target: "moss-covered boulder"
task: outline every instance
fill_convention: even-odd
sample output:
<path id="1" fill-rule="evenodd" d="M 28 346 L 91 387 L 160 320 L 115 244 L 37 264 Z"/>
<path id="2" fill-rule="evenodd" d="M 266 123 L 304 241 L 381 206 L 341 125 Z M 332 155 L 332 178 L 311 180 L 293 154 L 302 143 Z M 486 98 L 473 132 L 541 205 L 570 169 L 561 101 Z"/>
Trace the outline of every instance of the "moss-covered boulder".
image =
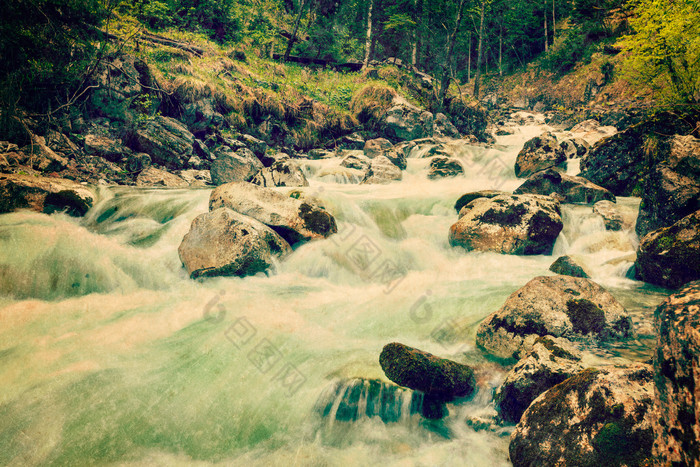
<path id="1" fill-rule="evenodd" d="M 564 174 L 553 169 L 547 169 L 539 172 L 532 175 L 520 186 L 512 193 L 517 194 L 530 194 L 551 195 L 554 193 L 560 195 L 566 203 L 592 204 L 602 200 L 614 201 L 615 197 L 610 191 L 591 182 L 583 178 Z"/>
<path id="2" fill-rule="evenodd" d="M 557 151 L 558 145 L 556 137 L 548 131 L 526 142 L 523 148 L 517 156 L 515 164 L 515 173 L 517 177 L 525 178 L 539 171 L 554 167 L 560 167 L 566 162 L 566 156 L 561 152 Z"/>
<path id="3" fill-rule="evenodd" d="M 652 430 L 653 410 L 653 373 L 650 365 L 635 364 L 624 367 L 608 367 L 600 369 L 587 369 L 548 390 L 537 398 L 525 412 L 512 435 L 509 448 L 510 458 L 515 467 L 526 466 L 638 466 L 650 461 L 654 439 Z"/>
<path id="4" fill-rule="evenodd" d="M 469 396 L 475 391 L 476 385 L 473 370 L 468 366 L 446 359 L 441 358 L 426 352 L 398 343 L 391 343 L 384 346 L 379 358 L 379 362 L 387 377 L 398 385 L 420 391 L 428 395 L 437 397 L 446 401 L 459 397 Z"/>
<path id="5" fill-rule="evenodd" d="M 550 197 L 535 195 L 505 195 L 488 198 L 481 197 L 472 201 L 460 210 L 460 219 L 450 227 L 449 238 L 450 245 L 463 247 L 467 250 L 490 251 L 506 254 L 526 255 L 535 254 L 551 254 L 554 243 L 563 226 L 559 203 Z"/>
<path id="6" fill-rule="evenodd" d="M 428 178 L 431 179 L 435 179 L 458 176 L 464 174 L 464 169 L 459 160 L 453 158 L 443 157 L 433 157 L 429 165 Z"/>
<path id="7" fill-rule="evenodd" d="M 600 340 L 618 340 L 629 336 L 631 331 L 631 320 L 625 309 L 612 295 L 599 285 L 587 279 L 561 275 L 536 277 L 511 295 L 500 309 L 489 315 L 481 324 L 477 330 L 476 343 L 490 353 L 501 358 L 519 358 L 531 349 L 537 338 L 548 335 L 573 339 L 590 336 Z"/>
<path id="8" fill-rule="evenodd" d="M 576 277 L 586 278 L 590 277 L 590 274 L 582 264 L 583 262 L 581 258 L 567 255 L 558 258 L 549 268 L 549 270 L 558 274 Z"/>
<path id="9" fill-rule="evenodd" d="M 523 413 L 538 396 L 547 390 L 583 370 L 580 355 L 566 339 L 546 336 L 537 339 L 531 351 L 524 356 L 509 372 L 501 385 L 497 390 L 494 398 L 498 412 L 505 421 L 517 424 Z"/>
<path id="10" fill-rule="evenodd" d="M 461 212 L 462 208 L 469 204 L 472 201 L 478 198 L 492 198 L 501 195 L 505 195 L 510 194 L 502 191 L 492 190 L 480 190 L 482 191 L 472 192 L 466 193 L 459 198 L 455 203 L 454 208 L 458 214 Z"/>
<path id="11" fill-rule="evenodd" d="M 301 187 L 310 186 L 301 168 L 292 160 L 288 158 L 274 162 L 271 166 L 262 169 L 251 179 L 251 183 L 262 186 L 269 187 Z"/>
<path id="12" fill-rule="evenodd" d="M 635 264 L 636 277 L 640 280 L 669 288 L 678 288 L 691 281 L 700 279 L 700 209 L 669 227 L 659 229 L 649 233 L 640 242 L 637 253 L 637 260 Z"/>
<path id="13" fill-rule="evenodd" d="M 700 405 L 700 375 L 697 370 L 700 366 L 700 281 L 694 281 L 659 305 L 655 313 L 655 324 L 658 334 L 657 348 L 654 358 L 654 404 L 658 409 L 654 423 L 655 441 L 653 451 L 658 465 L 697 465 L 700 461 L 700 414 L 698 409 Z"/>

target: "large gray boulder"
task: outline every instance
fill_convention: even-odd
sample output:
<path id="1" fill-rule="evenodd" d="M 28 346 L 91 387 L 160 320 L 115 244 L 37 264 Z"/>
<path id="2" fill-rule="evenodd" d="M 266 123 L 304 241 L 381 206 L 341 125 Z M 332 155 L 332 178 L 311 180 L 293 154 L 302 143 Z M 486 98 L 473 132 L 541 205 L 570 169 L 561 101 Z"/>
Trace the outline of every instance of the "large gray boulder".
<path id="1" fill-rule="evenodd" d="M 587 369 L 568 379 L 539 396 L 525 412 L 512 435 L 509 450 L 511 461 L 515 467 L 526 466 L 639 466 L 650 460 L 654 438 L 651 425 L 653 417 L 653 390 L 651 365 L 634 364 L 624 367 L 607 367 L 599 369 Z"/>
<path id="2" fill-rule="evenodd" d="M 402 173 L 400 169 L 387 158 L 384 156 L 376 156 L 371 162 L 371 163 L 365 174 L 361 184 L 387 184 L 396 181 L 400 181 L 402 178 Z"/>
<path id="3" fill-rule="evenodd" d="M 620 231 L 625 227 L 629 228 L 624 215 L 614 202 L 607 200 L 602 200 L 595 203 L 593 207 L 593 212 L 601 216 L 605 224 L 606 230 L 615 231 Z"/>
<path id="4" fill-rule="evenodd" d="M 303 172 L 293 160 L 289 159 L 285 159 L 275 162 L 271 166 L 262 169 L 252 178 L 251 183 L 262 186 L 273 187 L 299 187 L 310 186 Z"/>
<path id="5" fill-rule="evenodd" d="M 401 141 L 412 140 L 432 136 L 433 132 L 433 124 L 434 118 L 432 113 L 422 110 L 407 103 L 403 103 L 392 107 L 385 114 L 384 119 L 385 131 L 387 138 L 397 141 Z"/>
<path id="6" fill-rule="evenodd" d="M 157 116 L 138 127 L 135 132 L 132 147 L 135 151 L 149 154 L 153 162 L 165 166 L 170 169 L 183 168 L 193 153 L 193 144 L 195 139 L 186 126 L 177 120 L 169 117 Z"/>
<path id="7" fill-rule="evenodd" d="M 470 367 L 450 360 L 441 358 L 426 352 L 398 343 L 391 343 L 384 346 L 379 358 L 379 362 L 387 377 L 396 384 L 426 393 L 433 396 L 437 396 L 446 401 L 472 394 L 476 388 L 474 372 Z"/>
<path id="8" fill-rule="evenodd" d="M 700 433 L 697 429 L 700 425 L 700 392 L 700 375 L 697 370 L 700 366 L 700 280 L 691 283 L 661 304 L 654 314 L 657 333 L 657 347 L 654 357 L 654 404 L 657 409 L 654 420 L 654 443 L 653 452 L 657 465 L 698 465 L 700 461 Z"/>
<path id="9" fill-rule="evenodd" d="M 266 270 L 273 265 L 273 257 L 283 257 L 292 251 L 290 245 L 273 231 L 258 221 L 226 208 L 218 208 L 195 218 L 188 233 L 184 237 L 178 249 L 180 259 L 192 278 L 203 276 L 226 276 L 230 275 L 241 276 L 251 275 Z"/>
<path id="10" fill-rule="evenodd" d="M 566 139 L 560 142 L 558 148 L 557 146 L 557 151 L 562 154 L 568 159 L 584 157 L 583 156 L 587 153 L 590 146 L 588 142 L 581 138 L 569 138 L 571 139 Z"/>
<path id="11" fill-rule="evenodd" d="M 659 229 L 649 233 L 641 239 L 637 252 L 637 259 L 635 265 L 636 277 L 640 280 L 669 288 L 678 288 L 689 282 L 700 279 L 700 209 L 669 227 Z"/>
<path id="12" fill-rule="evenodd" d="M 372 161 L 368 157 L 362 154 L 357 151 L 353 151 L 342 159 L 340 166 L 348 168 L 361 170 L 366 171 L 369 167 Z"/>
<path id="13" fill-rule="evenodd" d="M 552 169 L 547 169 L 539 172 L 532 175 L 520 186 L 512 193 L 517 194 L 533 194 L 548 195 L 557 194 L 561 196 L 566 203 L 576 203 L 591 204 L 603 200 L 615 201 L 615 197 L 611 192 L 604 188 L 594 184 L 586 179 L 565 174 Z"/>
<path id="14" fill-rule="evenodd" d="M 538 396 L 554 386 L 584 370 L 581 360 L 581 356 L 566 339 L 546 336 L 536 340 L 531 351 L 524 356 L 509 372 L 501 385 L 497 390 L 494 399 L 497 410 L 504 420 L 511 423 L 518 423 L 523 413 Z"/>
<path id="15" fill-rule="evenodd" d="M 73 216 L 83 216 L 93 204 L 96 199 L 95 193 L 89 188 L 71 180 L 46 177 L 39 177 L 17 174 L 0 174 L 0 213 L 12 212 L 21 209 L 28 209 L 39 212 L 48 213 L 59 211 L 64 211 Z"/>
<path id="16" fill-rule="evenodd" d="M 442 136 L 450 138 L 458 138 L 461 136 L 458 130 L 455 126 L 445 114 L 441 113 L 437 113 L 434 118 L 433 125 L 433 134 L 436 136 Z"/>
<path id="17" fill-rule="evenodd" d="M 216 185 L 221 185 L 231 182 L 246 182 L 251 180 L 264 166 L 251 150 L 244 148 L 235 152 L 231 151 L 219 152 L 216 155 L 216 159 L 211 165 L 210 173 L 211 171 L 212 182 Z"/>
<path id="18" fill-rule="evenodd" d="M 555 135 L 546 132 L 541 135 L 534 138 L 526 142 L 523 148 L 517 155 L 515 165 L 515 173 L 517 177 L 523 178 L 528 177 L 536 172 L 550 168 L 562 166 L 566 160 L 566 156 L 562 153 L 557 151 L 558 145 Z"/>
<path id="19" fill-rule="evenodd" d="M 640 237 L 651 231 L 664 227 L 668 227 L 686 216 L 700 209 L 700 140 L 691 136 L 676 136 L 670 138 L 668 155 L 664 161 L 653 166 L 648 177 L 644 181 L 641 193 L 642 200 L 635 228 L 636 232 Z"/>
<path id="20" fill-rule="evenodd" d="M 559 275 L 536 277 L 511 295 L 500 309 L 492 313 L 482 322 L 477 330 L 476 339 L 477 344 L 493 355 L 502 358 L 518 358 L 531 349 L 537 338 L 548 335 L 573 339 L 591 336 L 599 340 L 618 340 L 628 337 L 631 332 L 631 319 L 625 309 L 612 295 L 599 285 L 587 279 L 568 276 Z"/>
<path id="21" fill-rule="evenodd" d="M 321 207 L 308 200 L 298 200 L 281 194 L 276 191 L 245 182 L 235 182 L 219 186 L 210 194 L 209 209 L 213 210 L 222 207 L 226 207 L 257 220 L 271 228 L 292 245 L 306 241 L 325 238 L 337 232 L 336 220 Z"/>
<path id="22" fill-rule="evenodd" d="M 530 195 L 500 195 L 493 198 L 477 198 L 462 208 L 459 220 L 450 227 L 449 240 L 451 246 L 460 246 L 468 250 L 491 251 L 506 254 L 528 255 L 533 254 L 550 254 L 556 239 L 563 226 L 558 202 L 546 196 Z"/>

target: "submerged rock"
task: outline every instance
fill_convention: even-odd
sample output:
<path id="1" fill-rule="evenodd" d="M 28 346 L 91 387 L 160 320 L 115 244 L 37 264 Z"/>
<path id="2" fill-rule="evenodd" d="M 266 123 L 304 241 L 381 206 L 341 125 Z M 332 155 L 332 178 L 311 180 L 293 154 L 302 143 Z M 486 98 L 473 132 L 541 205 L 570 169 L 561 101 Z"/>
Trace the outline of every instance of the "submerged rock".
<path id="1" fill-rule="evenodd" d="M 523 413 L 538 396 L 557 384 L 582 371 L 581 357 L 566 339 L 544 336 L 536 340 L 531 351 L 510 370 L 502 384 L 496 392 L 494 399 L 498 412 L 505 421 L 517 424 Z"/>
<path id="2" fill-rule="evenodd" d="M 561 165 L 566 161 L 566 156 L 562 153 L 556 151 L 558 144 L 555 136 L 547 132 L 526 142 L 523 148 L 517 156 L 515 164 L 515 172 L 516 176 L 521 178 L 528 177 L 536 172 Z"/>
<path id="3" fill-rule="evenodd" d="M 370 166 L 367 170 L 361 184 L 387 184 L 393 181 L 398 181 L 402 179 L 402 173 L 400 169 L 387 158 L 384 156 L 378 156 L 371 160 Z"/>
<path id="4" fill-rule="evenodd" d="M 211 172 L 212 182 L 216 185 L 221 185 L 231 182 L 246 182 L 251 180 L 264 166 L 251 150 L 243 148 L 235 152 L 229 151 L 216 153 L 216 159 L 211 165 L 210 174 Z"/>
<path id="5" fill-rule="evenodd" d="M 0 213 L 5 213 L 23 209 L 28 209 L 39 212 L 48 213 L 59 211 L 64 211 L 73 216 L 83 216 L 94 203 L 96 196 L 89 188 L 71 180 L 15 174 L 0 174 Z"/>
<path id="6" fill-rule="evenodd" d="M 574 466 L 639 466 L 650 460 L 653 438 L 651 425 L 653 410 L 652 399 L 653 395 L 652 370 L 650 365 L 636 364 L 626 367 L 608 367 L 600 369 L 587 369 L 555 386 L 538 397 L 525 412 L 512 435 L 509 448 L 510 458 L 514 466 L 569 465 Z"/>
<path id="7" fill-rule="evenodd" d="M 262 186 L 297 187 L 301 187 L 310 186 L 303 172 L 293 160 L 286 159 L 275 162 L 271 166 L 262 169 L 252 178 L 251 183 Z"/>
<path id="8" fill-rule="evenodd" d="M 640 242 L 637 252 L 637 260 L 635 264 L 636 276 L 639 280 L 669 288 L 678 288 L 691 281 L 700 279 L 700 209 L 669 227 L 656 230 L 646 235 Z"/>
<path id="9" fill-rule="evenodd" d="M 399 343 L 391 343 L 384 346 L 379 358 L 379 362 L 387 377 L 392 381 L 399 385 L 420 391 L 445 401 L 451 400 L 457 397 L 463 397 L 471 395 L 477 389 L 473 370 L 466 366 Z"/>
<path id="10" fill-rule="evenodd" d="M 281 194 L 273 190 L 245 182 L 236 182 L 218 186 L 211 194 L 209 202 L 209 210 L 226 207 L 257 220 L 270 227 L 289 243 L 293 246 L 297 243 L 311 240 L 325 238 L 337 232 L 336 220 L 321 207 L 307 200 L 298 200 Z"/>
<path id="11" fill-rule="evenodd" d="M 593 212 L 601 216 L 605 224 L 606 230 L 615 231 L 622 230 L 624 223 L 624 219 L 616 205 L 616 204 L 608 200 L 601 200 L 593 205 Z"/>
<path id="12" fill-rule="evenodd" d="M 589 204 L 604 200 L 614 201 L 615 197 L 611 192 L 604 188 L 594 184 L 586 179 L 565 174 L 552 169 L 546 169 L 532 175 L 519 187 L 512 193 L 517 194 L 530 194 L 551 195 L 554 193 L 560 195 L 566 203 L 580 203 Z"/>
<path id="13" fill-rule="evenodd" d="M 586 278 L 590 277 L 590 273 L 581 265 L 577 259 L 569 255 L 565 255 L 558 258 L 549 268 L 549 270 L 558 274 L 575 277 Z"/>
<path id="14" fill-rule="evenodd" d="M 363 170 L 363 171 L 368 169 L 371 163 L 371 161 L 368 157 L 363 154 L 357 153 L 351 153 L 344 157 L 340 164 L 342 168 L 343 167 L 354 169 Z"/>
<path id="15" fill-rule="evenodd" d="M 632 324 L 628 313 L 612 295 L 599 285 L 587 279 L 561 275 L 536 277 L 511 295 L 499 310 L 490 314 L 480 325 L 476 334 L 476 343 L 490 353 L 501 358 L 518 358 L 531 349 L 536 339 L 547 335 L 572 339 L 590 335 L 600 340 L 612 339 L 617 340 L 630 336 Z"/>
<path id="16" fill-rule="evenodd" d="M 183 239 L 178 249 L 178 253 L 183 264 L 192 279 L 202 276 L 247 276 L 266 270 L 273 265 L 273 257 L 283 257 L 292 251 L 290 245 L 272 230 L 256 220 L 226 208 L 219 208 L 200 215 L 193 220 L 190 230 Z"/>
<path id="17" fill-rule="evenodd" d="M 427 175 L 429 179 L 433 179 L 450 177 L 454 177 L 464 173 L 464 169 L 459 160 L 453 158 L 443 157 L 434 157 L 430 163 L 428 175 Z"/>
<path id="18" fill-rule="evenodd" d="M 697 370 L 700 366 L 700 280 L 689 284 L 676 294 L 671 296 L 658 307 L 655 313 L 655 325 L 658 335 L 657 347 L 654 356 L 654 404 L 657 409 L 653 423 L 655 437 L 653 452 L 657 465 L 697 465 L 700 461 L 700 414 L 698 410 L 700 406 L 700 375 Z"/>
<path id="19" fill-rule="evenodd" d="M 563 226 L 560 213 L 559 203 L 549 197 L 533 195 L 500 195 L 493 198 L 476 198 L 461 210 L 467 210 L 456 223 L 450 227 L 449 240 L 451 246 L 460 246 L 468 250 L 491 251 L 506 254 L 550 254 L 555 240 Z"/>
<path id="20" fill-rule="evenodd" d="M 642 201 L 636 223 L 635 230 L 640 237 L 656 229 L 670 226 L 684 217 L 700 209 L 700 140 L 690 136 L 676 136 L 670 138 L 668 155 L 664 161 L 652 167 L 649 176 L 645 179 L 641 193 Z"/>

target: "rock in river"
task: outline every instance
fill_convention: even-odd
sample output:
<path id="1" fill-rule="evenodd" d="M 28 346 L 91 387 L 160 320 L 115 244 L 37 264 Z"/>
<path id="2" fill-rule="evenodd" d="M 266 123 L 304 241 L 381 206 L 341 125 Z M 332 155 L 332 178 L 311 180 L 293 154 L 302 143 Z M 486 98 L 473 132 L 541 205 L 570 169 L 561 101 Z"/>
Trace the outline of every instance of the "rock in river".
<path id="1" fill-rule="evenodd" d="M 93 204 L 96 197 L 94 193 L 86 187 L 71 180 L 57 178 L 43 177 L 15 174 L 0 174 L 0 213 L 10 212 L 20 209 L 29 209 L 39 212 L 49 213 L 65 210 L 69 215 L 80 216 L 84 215 Z"/>
<path id="2" fill-rule="evenodd" d="M 569 175 L 561 173 L 553 169 L 548 169 L 536 173 L 532 175 L 519 187 L 512 193 L 517 194 L 533 194 L 550 195 L 553 193 L 561 195 L 566 203 L 576 203 L 591 204 L 603 200 L 615 201 L 615 197 L 610 191 L 591 182 L 583 178 Z"/>

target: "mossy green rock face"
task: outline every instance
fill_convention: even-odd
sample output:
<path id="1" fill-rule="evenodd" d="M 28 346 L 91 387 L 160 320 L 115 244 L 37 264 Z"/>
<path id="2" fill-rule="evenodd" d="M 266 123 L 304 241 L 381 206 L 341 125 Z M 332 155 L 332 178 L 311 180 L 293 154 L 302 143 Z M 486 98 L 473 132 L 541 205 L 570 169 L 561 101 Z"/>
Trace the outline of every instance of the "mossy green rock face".
<path id="1" fill-rule="evenodd" d="M 637 279 L 668 288 L 678 288 L 691 281 L 700 279 L 700 209 L 669 227 L 656 230 L 643 237 L 638 248 L 635 266 Z"/>
<path id="2" fill-rule="evenodd" d="M 651 365 L 636 364 L 624 367 L 608 367 L 600 369 L 587 369 L 553 387 L 538 397 L 525 412 L 512 435 L 509 450 L 514 467 L 567 465 L 576 466 L 635 466 L 642 465 L 651 458 L 653 440 L 652 422 L 654 417 L 652 400 L 653 396 L 653 374 Z"/>
<path id="3" fill-rule="evenodd" d="M 658 465 L 697 465 L 700 460 L 700 438 L 697 427 L 700 426 L 700 416 L 697 411 L 700 406 L 700 377 L 697 372 L 700 367 L 700 281 L 694 281 L 662 303 L 655 312 L 655 325 L 658 331 L 658 344 L 654 360 L 655 405 L 658 409 L 657 417 L 654 421 L 655 441 L 653 451 Z"/>
<path id="4" fill-rule="evenodd" d="M 431 396 L 435 396 L 446 401 L 459 397 L 469 396 L 474 392 L 476 385 L 473 370 L 467 366 L 450 360 L 441 358 L 426 352 L 398 343 L 391 343 L 384 346 L 379 358 L 380 365 L 388 378 L 396 384 L 423 392 Z"/>

